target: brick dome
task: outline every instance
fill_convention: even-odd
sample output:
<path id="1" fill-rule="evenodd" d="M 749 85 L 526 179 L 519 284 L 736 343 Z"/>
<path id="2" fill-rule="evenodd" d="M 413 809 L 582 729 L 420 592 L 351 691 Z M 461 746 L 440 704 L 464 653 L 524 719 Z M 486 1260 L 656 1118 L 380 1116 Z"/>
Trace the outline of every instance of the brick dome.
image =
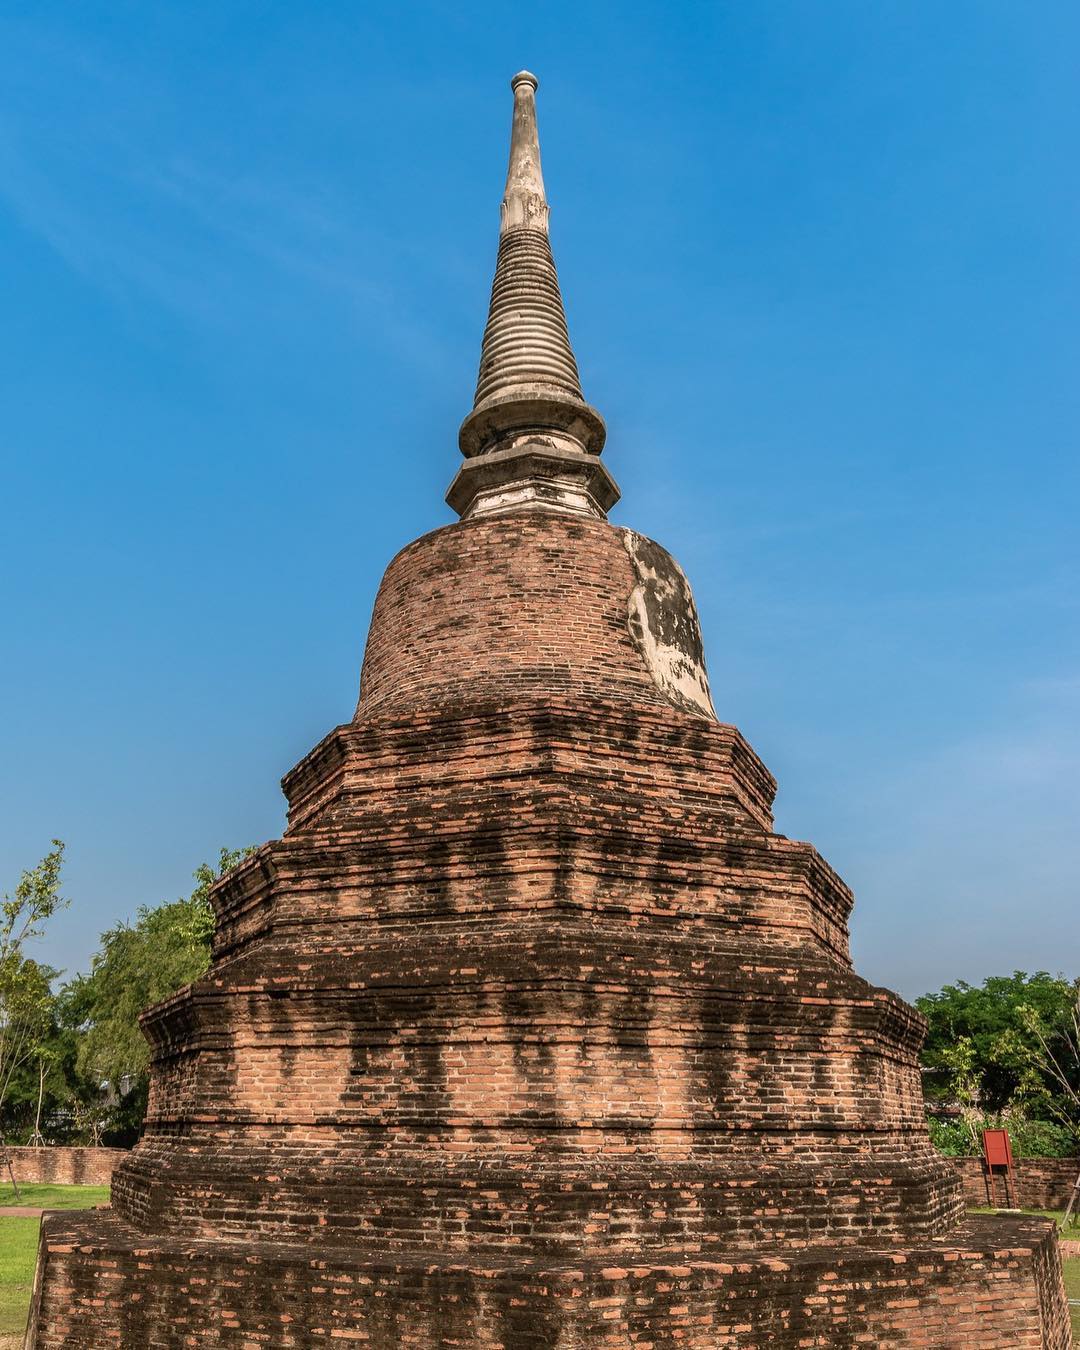
<path id="1" fill-rule="evenodd" d="M 695 606 L 684 574 L 665 549 L 642 536 L 599 519 L 532 510 L 510 515 L 473 518 L 423 536 L 400 552 L 388 568 L 377 597 L 362 673 L 357 719 L 455 704 L 497 701 L 534 695 L 574 695 L 671 708 L 713 719 Z"/>

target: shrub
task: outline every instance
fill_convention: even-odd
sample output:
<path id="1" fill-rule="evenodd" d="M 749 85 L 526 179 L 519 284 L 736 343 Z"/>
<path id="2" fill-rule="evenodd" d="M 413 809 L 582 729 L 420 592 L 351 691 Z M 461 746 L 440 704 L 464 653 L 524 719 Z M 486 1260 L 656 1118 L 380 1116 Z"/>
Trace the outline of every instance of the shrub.
<path id="1" fill-rule="evenodd" d="M 1073 1157 L 1077 1152 L 1077 1140 L 1072 1131 L 1058 1124 L 1042 1120 L 1026 1120 L 1008 1126 L 1015 1154 L 1019 1157 Z"/>
<path id="2" fill-rule="evenodd" d="M 1006 1128 L 1009 1132 L 1014 1156 L 1018 1158 L 1055 1157 L 1074 1157 L 1078 1151 L 1078 1140 L 1072 1131 L 1056 1123 L 1037 1119 L 1011 1119 L 988 1116 L 974 1122 L 975 1134 L 963 1119 L 941 1119 L 931 1116 L 928 1120 L 930 1141 L 945 1157 L 981 1155 L 981 1130 L 986 1129 Z"/>
<path id="3" fill-rule="evenodd" d="M 962 1120 L 943 1120 L 930 1116 L 928 1124 L 931 1143 L 945 1156 L 967 1156 L 972 1154 L 975 1150 L 971 1131 Z"/>

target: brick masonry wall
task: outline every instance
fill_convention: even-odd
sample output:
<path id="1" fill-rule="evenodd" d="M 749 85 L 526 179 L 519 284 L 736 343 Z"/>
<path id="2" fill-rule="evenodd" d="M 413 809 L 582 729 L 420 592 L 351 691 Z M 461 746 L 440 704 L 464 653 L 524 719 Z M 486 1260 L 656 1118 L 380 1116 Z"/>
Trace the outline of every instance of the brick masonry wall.
<path id="1" fill-rule="evenodd" d="M 1080 1159 L 1030 1157 L 1016 1160 L 1016 1176 L 1019 1207 L 1037 1209 L 1065 1208 L 1080 1173 Z M 991 1203 L 983 1159 L 972 1156 L 949 1159 L 963 1183 L 965 1201 L 972 1206 L 985 1206 Z M 995 1180 L 996 1204 L 1006 1205 L 1004 1181 L 999 1174 Z"/>
<path id="2" fill-rule="evenodd" d="M 617 1350 L 678 1345 L 685 1350 L 879 1350 L 887 1346 L 926 1350 L 1067 1350 L 1072 1341 L 1053 1227 L 1045 1222 L 990 1215 L 972 1221 L 952 1239 L 914 1248 L 787 1253 L 727 1262 L 688 1256 L 677 1264 L 540 1266 L 523 1273 L 512 1268 L 381 1261 L 358 1268 L 346 1249 L 306 1257 L 265 1244 L 241 1247 L 156 1238 L 152 1251 L 105 1215 L 51 1215 L 45 1224 L 41 1256 L 43 1294 L 28 1343 L 37 1350 L 96 1350 L 104 1344 L 149 1350 L 201 1347 L 217 1350 L 308 1350 L 316 1346 L 361 1345 L 377 1350 L 463 1346 L 473 1350 Z"/>
<path id="3" fill-rule="evenodd" d="M 954 1171 L 928 1145 L 916 1062 L 923 1022 L 894 996 L 860 981 L 848 968 L 845 924 L 851 894 L 812 849 L 767 832 L 771 781 L 733 729 L 677 710 L 555 699 L 492 713 L 449 711 L 341 729 L 285 780 L 298 811 L 284 841 L 267 846 L 215 890 L 220 967 L 145 1018 L 154 1064 L 146 1137 L 113 1188 L 118 1214 L 151 1230 L 332 1245 L 347 1234 L 380 1250 L 473 1251 L 520 1247 L 523 1235 L 566 1251 L 657 1248 L 678 1241 L 729 1249 L 732 1241 L 857 1241 L 862 1232 L 939 1235 L 962 1213 Z"/>
<path id="4" fill-rule="evenodd" d="M 736 731 L 669 698 L 657 652 L 690 652 L 693 636 L 659 643 L 680 616 L 654 596 L 650 644 L 631 630 L 631 596 L 641 585 L 621 535 L 603 523 L 537 516 L 456 525 L 413 544 L 391 565 L 376 605 L 357 720 L 327 737 L 285 780 L 290 828 L 213 890 L 219 929 L 208 975 L 143 1016 L 153 1060 L 146 1134 L 114 1177 L 112 1213 L 48 1218 L 32 1348 L 283 1347 L 366 1340 L 374 1347 L 708 1347 L 917 1346 L 1063 1350 L 1067 1342 L 1056 1240 L 1048 1225 L 964 1224 L 961 1179 L 929 1143 L 917 1061 L 925 1024 L 914 1009 L 851 971 L 845 929 L 851 893 L 811 848 L 771 833 L 772 778 Z"/>
<path id="5" fill-rule="evenodd" d="M 549 696 L 563 692 L 604 696 L 666 707 L 678 702 L 649 663 L 647 645 L 631 630 L 630 605 L 639 581 L 621 530 L 595 519 L 528 513 L 456 523 L 422 537 L 403 550 L 390 564 L 378 594 L 362 672 L 359 716 L 480 698 L 530 690 Z M 688 620 L 698 641 L 696 615 Z"/>
<path id="6" fill-rule="evenodd" d="M 17 1182 L 29 1184 L 44 1183 L 48 1184 L 109 1185 L 116 1169 L 127 1156 L 127 1150 L 102 1148 L 46 1146 L 42 1147 L 5 1147 L 1 1156 L 10 1159 Z M 0 1180 L 7 1180 L 5 1163 Z"/>

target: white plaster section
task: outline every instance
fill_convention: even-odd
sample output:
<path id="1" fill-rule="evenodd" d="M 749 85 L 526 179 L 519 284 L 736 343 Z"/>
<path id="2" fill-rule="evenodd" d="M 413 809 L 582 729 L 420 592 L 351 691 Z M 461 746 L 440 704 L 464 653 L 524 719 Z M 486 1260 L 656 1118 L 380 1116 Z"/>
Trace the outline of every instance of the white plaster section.
<path id="1" fill-rule="evenodd" d="M 716 719 L 705 666 L 698 616 L 687 578 L 673 558 L 655 542 L 625 528 L 620 531 L 637 580 L 629 598 L 628 615 L 630 632 L 655 683 L 674 704 L 694 713 Z"/>
<path id="2" fill-rule="evenodd" d="M 513 77 L 511 84 L 514 96 L 514 107 L 507 181 L 501 209 L 501 234 L 516 228 L 531 228 L 547 232 L 549 212 L 542 175 L 535 98 L 538 81 L 530 72 L 522 71 Z"/>
<path id="3" fill-rule="evenodd" d="M 562 479 L 552 477 L 519 480 L 478 492 L 469 506 L 462 514 L 463 519 L 528 509 L 604 518 L 604 514 L 580 479 Z"/>

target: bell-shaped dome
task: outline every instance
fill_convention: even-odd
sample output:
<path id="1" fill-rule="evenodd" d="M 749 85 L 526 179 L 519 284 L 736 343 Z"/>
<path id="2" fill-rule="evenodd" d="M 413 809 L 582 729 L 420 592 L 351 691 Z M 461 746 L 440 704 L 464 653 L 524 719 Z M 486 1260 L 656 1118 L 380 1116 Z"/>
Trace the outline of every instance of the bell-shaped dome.
<path id="1" fill-rule="evenodd" d="M 388 567 L 376 601 L 363 669 L 357 718 L 457 704 L 465 706 L 538 696 L 574 696 L 669 707 L 713 719 L 697 616 L 690 588 L 679 566 L 663 548 L 633 531 L 559 512 L 523 511 L 468 520 L 425 535 L 400 552 Z"/>

